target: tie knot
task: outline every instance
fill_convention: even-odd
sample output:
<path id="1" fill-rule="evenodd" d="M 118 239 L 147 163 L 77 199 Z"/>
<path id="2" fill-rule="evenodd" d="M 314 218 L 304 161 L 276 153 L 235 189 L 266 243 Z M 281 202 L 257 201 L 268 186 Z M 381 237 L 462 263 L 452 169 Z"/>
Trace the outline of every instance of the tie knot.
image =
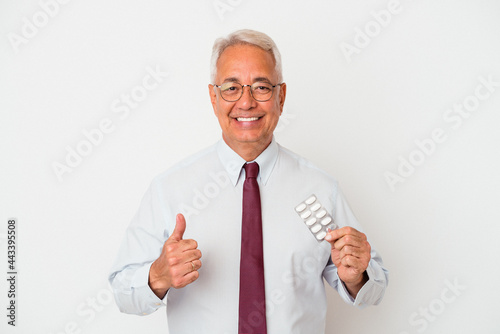
<path id="1" fill-rule="evenodd" d="M 257 178 L 259 171 L 259 165 L 255 162 L 251 162 L 253 163 L 246 163 L 243 168 L 245 169 L 246 175 L 246 179 L 249 178 Z"/>

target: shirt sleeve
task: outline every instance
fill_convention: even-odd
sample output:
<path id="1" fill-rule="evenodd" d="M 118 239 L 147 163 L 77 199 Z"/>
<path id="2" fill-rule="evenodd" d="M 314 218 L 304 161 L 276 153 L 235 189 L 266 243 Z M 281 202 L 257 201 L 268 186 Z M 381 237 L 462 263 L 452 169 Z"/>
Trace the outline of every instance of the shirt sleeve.
<path id="1" fill-rule="evenodd" d="M 349 293 L 343 282 L 340 280 L 336 267 L 330 259 L 323 273 L 323 275 L 328 283 L 337 291 L 344 301 L 359 308 L 363 308 L 370 305 L 376 305 L 380 303 L 385 292 L 388 282 L 388 270 L 384 268 L 382 258 L 370 241 L 371 249 L 371 258 L 366 271 L 368 275 L 369 279 L 364 285 L 358 293 L 355 300 Z M 350 226 L 362 232 L 362 228 L 350 208 L 339 188 L 338 189 L 335 203 L 334 218 L 339 227 Z"/>
<path id="2" fill-rule="evenodd" d="M 109 276 L 109 280 L 117 304 L 121 312 L 140 315 L 147 315 L 165 305 L 166 296 L 162 301 L 155 295 L 148 284 L 150 266 L 160 255 L 164 243 L 168 237 L 167 225 L 164 219 L 159 204 L 159 200 L 153 183 L 144 196 L 137 212 L 126 231 L 116 259 Z"/>

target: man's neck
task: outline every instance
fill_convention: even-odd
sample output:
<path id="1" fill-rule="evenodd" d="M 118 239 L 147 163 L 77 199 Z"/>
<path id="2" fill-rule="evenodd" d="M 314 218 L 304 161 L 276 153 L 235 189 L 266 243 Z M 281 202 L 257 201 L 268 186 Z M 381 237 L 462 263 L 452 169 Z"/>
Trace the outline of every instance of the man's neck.
<path id="1" fill-rule="evenodd" d="M 271 144 L 272 138 L 264 142 L 258 142 L 240 143 L 242 142 L 235 143 L 228 141 L 223 134 L 223 139 L 228 146 L 241 157 L 248 162 L 253 161 Z"/>

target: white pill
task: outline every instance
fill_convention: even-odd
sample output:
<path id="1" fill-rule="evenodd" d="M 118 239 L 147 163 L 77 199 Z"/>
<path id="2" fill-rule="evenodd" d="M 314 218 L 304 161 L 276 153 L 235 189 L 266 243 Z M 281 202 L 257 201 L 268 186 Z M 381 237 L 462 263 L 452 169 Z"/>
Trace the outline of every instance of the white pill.
<path id="1" fill-rule="evenodd" d="M 298 212 L 302 212 L 307 206 L 306 204 L 302 203 L 296 207 L 295 210 Z"/>
<path id="2" fill-rule="evenodd" d="M 304 219 L 309 218 L 307 217 L 311 216 L 311 211 L 308 210 L 306 211 L 301 214 L 301 218 Z"/>
<path id="3" fill-rule="evenodd" d="M 314 195 L 310 197 L 304 202 L 309 205 L 313 203 L 316 199 L 316 198 Z"/>
<path id="4" fill-rule="evenodd" d="M 316 211 L 321 208 L 321 204 L 319 203 L 315 203 L 315 204 L 311 206 L 311 210 L 314 211 Z"/>
<path id="5" fill-rule="evenodd" d="M 316 223 L 317 219 L 313 217 L 313 218 L 310 219 L 306 221 L 306 225 L 309 226 L 314 225 L 312 224 Z"/>
<path id="6" fill-rule="evenodd" d="M 315 225 L 310 228 L 313 233 L 315 233 L 321 230 L 321 225 L 319 224 L 317 224 Z"/>
<path id="7" fill-rule="evenodd" d="M 319 241 L 320 240 L 324 239 L 327 233 L 324 231 L 322 231 L 316 235 L 316 237 Z"/>
<path id="8" fill-rule="evenodd" d="M 317 218 L 323 218 L 326 214 L 327 213 L 326 210 L 323 210 L 319 211 L 316 215 Z"/>
<path id="9" fill-rule="evenodd" d="M 324 218 L 321 222 L 322 226 L 323 224 L 324 226 L 329 224 L 332 220 L 332 218 L 331 217 L 328 217 Z"/>

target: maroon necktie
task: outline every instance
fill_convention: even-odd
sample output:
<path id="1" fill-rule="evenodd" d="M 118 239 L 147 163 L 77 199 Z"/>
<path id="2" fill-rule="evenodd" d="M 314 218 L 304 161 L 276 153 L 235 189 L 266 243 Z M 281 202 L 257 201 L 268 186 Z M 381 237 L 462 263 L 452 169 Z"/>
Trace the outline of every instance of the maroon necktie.
<path id="1" fill-rule="evenodd" d="M 243 188 L 242 238 L 241 245 L 240 276 L 239 317 L 239 334 L 267 334 L 266 325 L 265 298 L 264 273 L 261 207 L 259 187 L 256 179 L 259 172 L 259 166 L 256 162 L 244 164 L 244 168 L 246 173 L 246 177 Z"/>

